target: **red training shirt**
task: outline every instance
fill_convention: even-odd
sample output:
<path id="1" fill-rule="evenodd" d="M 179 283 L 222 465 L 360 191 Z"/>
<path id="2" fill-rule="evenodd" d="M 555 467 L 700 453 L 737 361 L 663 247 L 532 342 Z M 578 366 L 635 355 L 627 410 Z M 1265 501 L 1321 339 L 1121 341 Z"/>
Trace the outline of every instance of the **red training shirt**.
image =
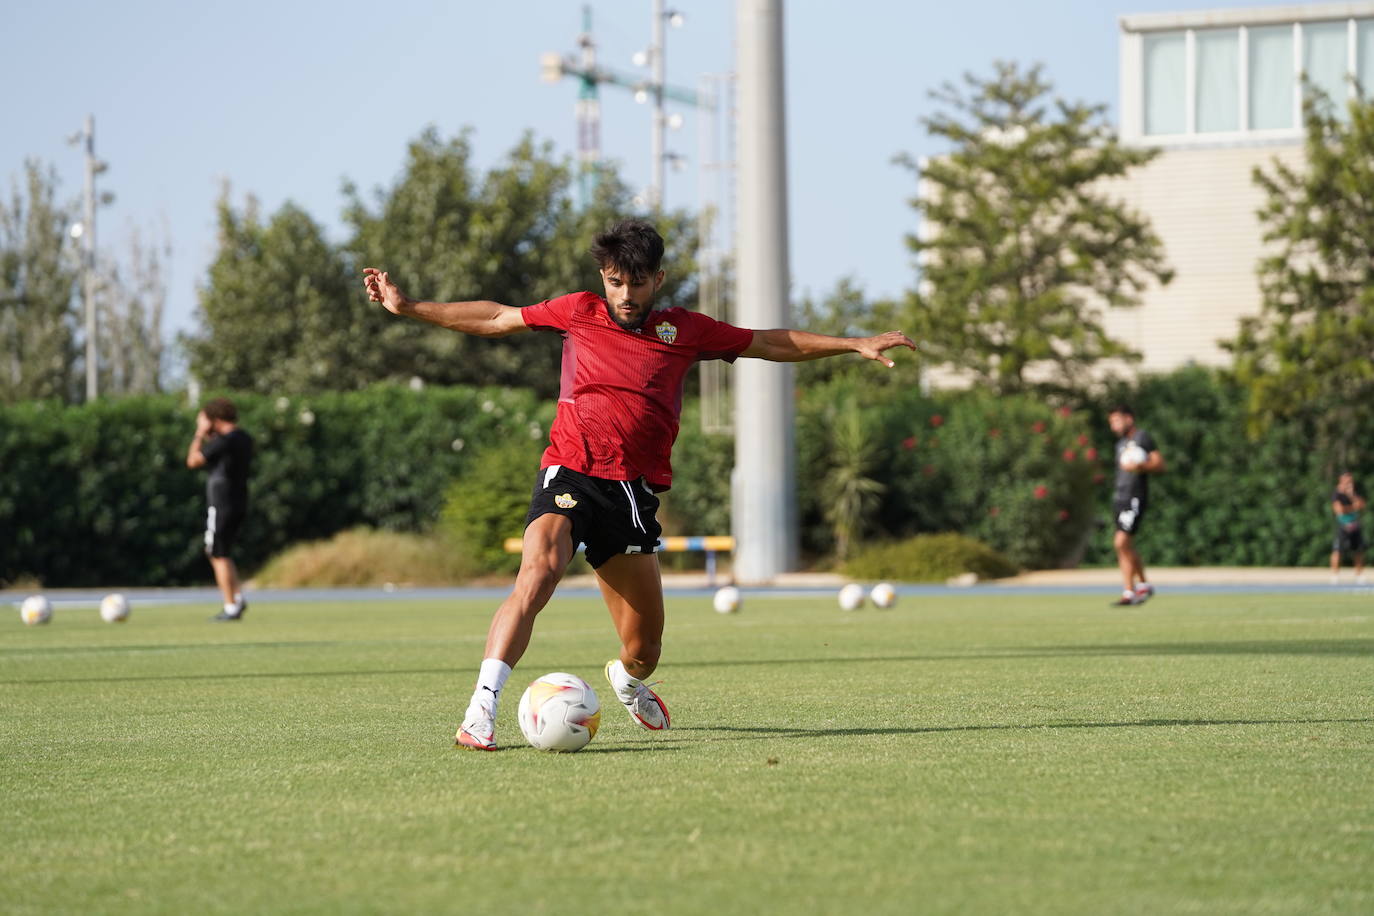
<path id="1" fill-rule="evenodd" d="M 580 291 L 520 309 L 522 317 L 529 329 L 557 331 L 564 337 L 560 395 L 548 446 L 540 466 L 562 465 L 587 475 L 612 480 L 633 480 L 642 476 L 654 490 L 667 490 L 671 484 L 670 451 L 678 433 L 685 376 L 694 361 L 719 358 L 732 362 L 752 341 L 752 332 L 679 307 L 652 311 L 639 331 L 627 331 L 611 321 L 603 297 Z"/>

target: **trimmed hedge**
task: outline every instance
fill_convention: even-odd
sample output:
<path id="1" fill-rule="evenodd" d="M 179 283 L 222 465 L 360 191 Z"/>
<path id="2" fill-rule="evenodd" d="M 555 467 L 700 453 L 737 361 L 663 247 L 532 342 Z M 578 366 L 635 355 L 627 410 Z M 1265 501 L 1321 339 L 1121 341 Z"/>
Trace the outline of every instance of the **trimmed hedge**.
<path id="1" fill-rule="evenodd" d="M 917 391 L 856 390 L 843 381 L 805 391 L 798 406 L 799 496 L 805 550 L 827 554 L 834 542 L 823 521 L 824 489 L 819 485 L 832 458 L 827 449 L 835 405 L 849 402 L 874 415 L 867 428 L 876 431 L 874 476 L 885 488 L 875 517 L 875 540 L 944 531 L 959 531 L 983 541 L 1019 566 L 1038 568 L 1069 564 L 1078 556 L 1097 521 L 1095 490 L 1103 459 L 1093 447 L 1088 413 L 1054 408 L 1033 396 L 995 397 L 979 392 L 948 393 L 932 397 Z"/>
<path id="2" fill-rule="evenodd" d="M 993 579 L 1016 575 L 1017 567 L 1005 557 L 981 542 L 959 534 L 946 532 L 937 534 L 922 534 L 904 540 L 881 544 L 864 549 L 843 566 L 845 574 L 856 579 L 928 582 L 944 582 L 951 577 L 973 572 L 980 579 Z"/>
<path id="3" fill-rule="evenodd" d="M 872 542 L 946 530 L 969 534 L 1023 567 L 1113 563 L 1110 525 L 1112 437 L 1104 420 L 1109 402 L 1129 400 L 1167 458 L 1169 471 L 1152 482 L 1152 502 L 1138 542 L 1147 565 L 1313 565 L 1325 561 L 1333 527 L 1327 502 L 1337 469 L 1313 450 L 1311 433 L 1299 424 L 1277 425 L 1256 443 L 1245 437 L 1244 391 L 1214 373 L 1192 369 L 1152 378 L 1077 410 L 1057 409 L 1030 396 L 998 398 L 978 392 L 932 395 L 830 382 L 798 392 L 797 429 L 801 536 L 804 553 L 823 558 L 834 549 L 822 482 L 838 460 L 830 433 L 838 404 L 865 412 L 867 475 L 882 485 L 882 497 L 867 524 Z M 236 396 L 243 424 L 258 443 L 251 502 L 238 559 L 248 573 L 285 547 L 361 526 L 400 531 L 428 531 L 436 525 L 447 494 L 453 514 L 448 525 L 484 567 L 510 568 L 489 532 L 519 527 L 534 466 L 555 405 L 524 390 L 379 387 L 360 392 L 293 398 Z M 107 400 L 73 408 L 41 401 L 0 408 L 0 584 L 31 576 L 50 586 L 184 584 L 210 578 L 201 547 L 204 475 L 183 466 L 196 408 L 171 395 Z M 688 403 L 674 455 L 675 486 L 663 499 L 668 533 L 728 533 L 733 439 L 701 434 L 694 405 Z M 1362 482 L 1374 471 L 1369 459 L 1351 468 Z"/>
<path id="4" fill-rule="evenodd" d="M 1298 422 L 1274 425 L 1254 442 L 1246 435 L 1246 391 L 1219 374 L 1196 367 L 1143 379 L 1134 390 L 1115 393 L 1113 400 L 1125 400 L 1133 406 L 1139 426 L 1153 434 L 1166 461 L 1167 472 L 1152 479 L 1148 511 L 1136 542 L 1148 570 L 1151 565 L 1322 566 L 1328 557 L 1334 528 L 1329 501 L 1340 468 L 1313 447 L 1315 433 Z M 1084 562 L 1105 565 L 1116 563 L 1110 540 L 1110 478 L 1101 501 L 1105 530 L 1093 543 Z M 1374 469 L 1367 451 L 1363 461 L 1350 468 L 1366 497 Z M 1111 400 L 1100 406 L 1102 441 L 1112 441 L 1104 419 Z"/>
<path id="5" fill-rule="evenodd" d="M 106 584 L 171 585 L 205 581 L 210 571 L 203 556 L 204 472 L 186 469 L 184 460 L 197 408 L 172 395 L 103 400 L 72 408 L 46 402 L 0 408 L 0 582 L 31 575 L 50 587 Z M 249 510 L 240 539 L 238 562 L 248 572 L 293 542 L 321 539 L 355 526 L 407 531 L 427 530 L 438 517 L 445 489 L 482 443 L 546 436 L 554 406 L 526 391 L 463 388 L 412 390 L 388 385 L 363 391 L 295 398 L 234 395 L 242 425 L 255 439 L 256 451 Z"/>

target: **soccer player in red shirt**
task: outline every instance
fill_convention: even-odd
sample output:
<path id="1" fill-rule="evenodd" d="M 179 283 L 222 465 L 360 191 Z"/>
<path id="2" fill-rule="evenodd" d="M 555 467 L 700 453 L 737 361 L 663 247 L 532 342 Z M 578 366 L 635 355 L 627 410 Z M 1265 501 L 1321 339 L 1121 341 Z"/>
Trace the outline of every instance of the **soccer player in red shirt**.
<path id="1" fill-rule="evenodd" d="M 563 337 L 561 390 L 549 445 L 542 458 L 523 537 L 522 560 L 513 591 L 498 608 L 491 623 L 476 688 L 456 737 L 457 744 L 479 750 L 495 750 L 494 723 L 501 690 L 529 643 L 536 615 L 549 601 L 579 543 L 584 544 L 621 642 L 620 656 L 606 665 L 607 679 L 635 722 L 649 730 L 667 729 L 671 721 L 664 701 L 644 682 L 659 664 L 664 623 L 664 600 L 658 561 L 657 495 L 671 486 L 670 450 L 678 431 L 684 381 L 688 369 L 698 360 L 750 357 L 790 363 L 852 352 L 892 367 L 885 350 L 916 345 L 899 331 L 863 338 L 835 338 L 792 329 L 744 330 L 682 308 L 654 309 L 654 300 L 663 280 L 663 239 L 647 221 L 628 220 L 597 236 L 591 249 L 604 283 L 604 296 L 576 292 L 520 309 L 490 301 L 439 303 L 407 298 L 384 270 L 363 269 L 367 295 L 391 312 L 476 336 L 499 337 L 533 330 L 554 331 Z"/>

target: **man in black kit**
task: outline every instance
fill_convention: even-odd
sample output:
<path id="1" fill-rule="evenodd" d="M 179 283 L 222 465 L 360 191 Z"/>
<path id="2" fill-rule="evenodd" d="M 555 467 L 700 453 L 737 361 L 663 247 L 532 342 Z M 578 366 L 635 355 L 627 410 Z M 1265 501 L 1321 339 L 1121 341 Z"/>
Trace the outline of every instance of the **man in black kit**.
<path id="1" fill-rule="evenodd" d="M 1113 508 L 1115 525 L 1114 544 L 1123 581 L 1123 596 L 1113 604 L 1119 606 L 1142 604 L 1154 595 L 1154 589 L 1147 581 L 1142 561 L 1134 545 L 1134 536 L 1139 532 L 1148 501 L 1149 475 L 1164 472 L 1164 460 L 1152 436 L 1136 426 L 1133 411 L 1128 405 L 1117 405 L 1110 413 L 1108 419 L 1112 432 L 1119 437 L 1115 447 L 1117 463 Z"/>
<path id="2" fill-rule="evenodd" d="M 1331 570 L 1332 584 L 1338 584 L 1342 555 L 1350 555 L 1354 563 L 1357 585 L 1364 585 L 1364 553 L 1366 545 L 1362 530 L 1360 514 L 1366 507 L 1366 500 L 1356 492 L 1353 476 L 1348 470 L 1340 475 L 1337 486 L 1331 497 L 1331 508 L 1336 524 L 1336 529 L 1331 556 Z"/>
<path id="3" fill-rule="evenodd" d="M 248 606 L 242 597 L 236 566 L 230 555 L 248 506 L 248 478 L 251 467 L 253 444 L 251 437 L 237 426 L 237 411 L 232 402 L 222 397 L 208 401 L 197 416 L 196 432 L 188 450 L 186 461 L 188 468 L 207 468 L 207 523 L 205 535 L 205 548 L 224 599 L 223 611 L 211 618 L 215 621 L 240 621 Z"/>

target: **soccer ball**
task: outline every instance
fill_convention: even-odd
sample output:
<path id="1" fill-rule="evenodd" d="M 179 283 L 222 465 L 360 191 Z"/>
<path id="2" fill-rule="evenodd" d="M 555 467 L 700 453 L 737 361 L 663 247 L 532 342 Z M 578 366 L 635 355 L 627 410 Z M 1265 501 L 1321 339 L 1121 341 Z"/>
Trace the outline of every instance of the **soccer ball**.
<path id="1" fill-rule="evenodd" d="M 122 594 L 113 593 L 104 597 L 100 604 L 100 616 L 106 623 L 123 623 L 129 618 L 130 608 L 128 601 Z"/>
<path id="2" fill-rule="evenodd" d="M 894 587 L 890 584 L 886 583 L 879 583 L 873 587 L 868 597 L 876 607 L 884 609 L 890 608 L 895 604 L 896 594 Z"/>
<path id="3" fill-rule="evenodd" d="M 861 608 L 865 600 L 865 593 L 863 587 L 855 582 L 846 585 L 839 591 L 838 600 L 840 608 L 846 611 L 853 611 Z"/>
<path id="4" fill-rule="evenodd" d="M 738 611 L 741 605 L 741 595 L 739 589 L 734 586 L 724 586 L 716 592 L 713 599 L 713 606 L 716 612 L 724 614 L 734 613 Z"/>
<path id="5" fill-rule="evenodd" d="M 20 610 L 22 620 L 26 624 L 31 626 L 45 624 L 50 621 L 52 614 L 52 608 L 48 599 L 41 595 L 28 596 L 22 603 Z"/>
<path id="6" fill-rule="evenodd" d="M 1143 463 L 1147 460 L 1148 456 L 1143 447 L 1134 441 L 1124 447 L 1119 458 L 1119 464 L 1125 470 L 1127 465 L 1135 465 Z"/>
<path id="7" fill-rule="evenodd" d="M 522 732 L 531 745 L 540 751 L 577 752 L 590 742 L 598 729 L 600 716 L 599 700 L 593 688 L 579 677 L 566 673 L 551 673 L 534 680 L 522 695 L 518 709 L 518 720 Z"/>

